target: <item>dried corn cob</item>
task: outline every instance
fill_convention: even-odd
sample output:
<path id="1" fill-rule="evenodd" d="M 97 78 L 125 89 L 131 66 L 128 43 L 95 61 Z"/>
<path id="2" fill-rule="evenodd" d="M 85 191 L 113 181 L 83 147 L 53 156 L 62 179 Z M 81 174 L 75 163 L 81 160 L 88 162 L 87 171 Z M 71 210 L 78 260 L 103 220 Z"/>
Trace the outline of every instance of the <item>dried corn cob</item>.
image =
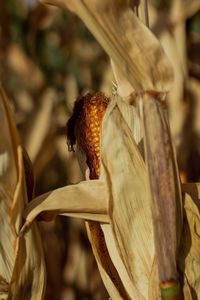
<path id="1" fill-rule="evenodd" d="M 85 96 L 77 99 L 75 103 L 72 117 L 69 120 L 67 124 L 67 133 L 69 149 L 72 150 L 76 140 L 81 147 L 85 153 L 87 158 L 87 164 L 90 170 L 90 179 L 98 179 L 100 170 L 100 131 L 102 119 L 108 104 L 109 100 L 104 94 L 99 92 L 100 93 L 92 94 L 89 93 Z"/>

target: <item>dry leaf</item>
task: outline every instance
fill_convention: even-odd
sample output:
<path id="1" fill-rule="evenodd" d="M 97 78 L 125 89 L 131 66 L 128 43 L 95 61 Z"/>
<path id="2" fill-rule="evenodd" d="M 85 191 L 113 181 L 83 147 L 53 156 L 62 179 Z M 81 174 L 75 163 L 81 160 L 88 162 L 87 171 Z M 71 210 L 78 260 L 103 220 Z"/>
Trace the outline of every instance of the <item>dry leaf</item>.
<path id="1" fill-rule="evenodd" d="M 141 92 L 150 90 L 161 91 L 168 91 L 171 85 L 173 74 L 170 64 L 160 44 L 151 32 L 136 16 L 133 12 L 128 3 L 123 2 L 123 7 L 121 1 L 93 1 L 85 0 L 69 1 L 65 0 L 53 1 L 55 0 L 47 1 L 45 0 L 41 2 L 57 5 L 63 7 L 69 8 L 76 12 L 106 51 L 120 70 L 126 77 L 134 88 L 136 92 Z"/>
<path id="2" fill-rule="evenodd" d="M 26 210 L 25 216 L 27 224 L 25 226 L 29 224 L 41 213 L 46 211 L 50 212 L 54 212 L 58 214 L 74 216 L 84 219 L 89 219 L 104 222 L 110 222 L 107 215 L 108 197 L 106 190 L 105 182 L 98 180 L 94 180 L 92 181 L 85 181 L 78 184 L 71 185 L 49 192 L 38 197 L 31 201 Z"/>
<path id="3" fill-rule="evenodd" d="M 19 231 L 22 224 L 22 217 L 24 208 L 27 203 L 27 196 L 24 175 L 22 149 L 20 145 L 18 135 L 12 117 L 6 96 L 1 87 L 0 94 L 0 106 L 1 128 L 0 153 L 0 214 L 1 216 L 0 221 L 1 225 L 0 238 L 0 299 L 9 299 L 24 300 L 43 299 L 45 284 L 45 269 L 42 246 L 38 229 L 34 221 L 31 228 L 27 235 L 23 237 L 19 237 Z"/>

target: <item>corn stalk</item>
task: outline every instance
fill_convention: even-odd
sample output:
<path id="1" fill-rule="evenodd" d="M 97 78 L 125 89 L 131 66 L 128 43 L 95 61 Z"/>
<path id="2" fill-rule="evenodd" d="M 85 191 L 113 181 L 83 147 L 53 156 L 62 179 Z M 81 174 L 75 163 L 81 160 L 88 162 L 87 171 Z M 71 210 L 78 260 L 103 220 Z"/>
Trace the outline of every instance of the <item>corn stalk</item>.
<path id="1" fill-rule="evenodd" d="M 141 100 L 143 108 L 143 118 L 145 139 L 146 157 L 149 173 L 149 179 L 151 188 L 152 200 L 152 215 L 154 227 L 154 235 L 157 261 L 162 299 L 182 299 L 177 266 L 177 257 L 179 253 L 180 240 L 182 229 L 182 198 L 180 190 L 180 186 L 177 167 L 172 144 L 165 105 L 158 95 L 146 93 Z"/>

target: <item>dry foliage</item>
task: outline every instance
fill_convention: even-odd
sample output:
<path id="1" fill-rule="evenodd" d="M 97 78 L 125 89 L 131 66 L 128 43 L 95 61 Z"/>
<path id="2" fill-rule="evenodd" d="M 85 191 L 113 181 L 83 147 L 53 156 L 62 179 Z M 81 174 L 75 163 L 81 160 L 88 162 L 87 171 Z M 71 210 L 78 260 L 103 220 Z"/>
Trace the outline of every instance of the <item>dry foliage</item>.
<path id="1" fill-rule="evenodd" d="M 100 171 L 98 179 L 90 180 L 91 169 L 87 164 L 85 149 L 77 138 L 76 152 L 84 177 L 82 182 L 57 189 L 37 197 L 28 204 L 24 212 L 25 223 L 21 229 L 21 237 L 13 236 L 19 242 L 30 237 L 35 239 L 35 218 L 48 221 L 59 214 L 79 218 L 86 220 L 87 230 L 95 258 L 103 281 L 109 294 L 112 299 L 170 299 L 196 299 L 200 296 L 199 273 L 200 263 L 198 256 L 200 239 L 197 230 L 200 219 L 199 212 L 199 184 L 191 183 L 182 186 L 183 196 L 181 191 L 176 158 L 174 152 L 166 111 L 166 99 L 173 80 L 173 69 L 160 43 L 138 17 L 137 4 L 118 1 L 92 1 L 83 0 L 71 1 L 63 0 L 55 1 L 50 3 L 72 10 L 82 19 L 112 59 L 112 65 L 118 86 L 112 95 L 101 125 L 100 136 Z M 29 146 L 32 159 L 36 158 L 41 144 L 48 130 L 48 126 L 39 131 L 42 118 L 48 120 L 52 112 L 53 101 L 46 111 L 45 106 L 34 123 L 32 136 L 40 134 L 35 148 Z M 19 210 L 14 211 L 19 222 L 16 230 L 17 234 L 22 224 L 22 214 L 26 200 Z M 184 11 L 178 17 L 173 15 L 170 22 L 174 25 L 177 21 L 180 31 L 184 16 Z M 173 48 L 175 53 L 180 53 L 180 66 L 184 64 L 183 49 L 177 46 Z M 33 256 L 35 260 L 31 262 L 31 269 L 38 259 L 40 244 L 35 242 L 38 247 Z M 42 258 L 36 269 L 30 272 L 34 279 L 39 267 L 43 268 Z M 43 291 L 39 290 L 36 283 L 36 298 L 41 300 Z M 11 278 L 2 282 L 2 287 L 6 284 L 12 291 Z M 185 68 L 179 81 L 180 87 L 186 75 Z M 54 95 L 53 90 L 44 96 L 44 101 Z M 3 154 L 2 165 L 2 173 L 7 159 Z M 27 265 L 32 250 L 27 248 Z M 20 146 L 18 141 L 13 147 L 13 153 Z M 182 94 L 182 89 L 177 87 L 178 99 Z M 13 256 L 12 266 L 15 271 L 15 261 Z M 31 290 L 26 299 L 31 299 Z M 27 145 L 32 144 L 27 138 Z M 13 160 L 16 154 L 11 153 Z M 175 83 L 178 78 L 175 73 Z M 196 9 L 195 3 L 191 8 Z M 12 228 L 9 222 L 8 229 Z M 180 1 L 175 1 L 178 6 Z M 23 167 L 21 171 L 23 177 Z"/>
<path id="2" fill-rule="evenodd" d="M 1 221 L 0 244 L 1 253 L 0 260 L 0 299 L 14 299 L 18 300 L 23 299 L 42 299 L 44 295 L 45 285 L 45 266 L 41 241 L 37 226 L 35 222 L 33 222 L 29 231 L 25 236 L 19 236 L 19 232 L 23 222 L 23 216 L 24 208 L 27 204 L 27 196 L 23 160 L 23 152 L 19 142 L 18 136 L 10 110 L 7 99 L 1 87 L 0 96 L 0 113 L 2 124 L 1 131 L 0 150 L 1 148 L 0 163 L 0 209 Z"/>

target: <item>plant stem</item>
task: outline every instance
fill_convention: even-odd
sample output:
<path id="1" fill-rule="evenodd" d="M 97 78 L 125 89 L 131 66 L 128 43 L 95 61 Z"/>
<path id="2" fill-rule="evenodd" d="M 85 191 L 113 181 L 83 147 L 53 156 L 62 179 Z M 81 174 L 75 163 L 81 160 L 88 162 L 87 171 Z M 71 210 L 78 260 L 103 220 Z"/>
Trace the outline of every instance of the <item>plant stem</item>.
<path id="1" fill-rule="evenodd" d="M 152 214 L 156 255 L 158 266 L 159 279 L 161 283 L 164 282 L 170 283 L 172 278 L 176 285 L 171 285 L 177 287 L 179 275 L 178 275 L 176 261 L 179 246 L 182 224 L 182 205 L 179 179 L 178 172 L 171 139 L 166 110 L 164 103 L 159 100 L 160 95 L 156 95 L 156 93 L 147 93 L 142 97 L 143 117 L 146 162 L 148 166 L 150 187 L 152 198 Z M 165 298 L 162 300 L 171 300 L 177 298 Z M 181 299 L 180 297 L 176 299 Z"/>
<path id="2" fill-rule="evenodd" d="M 180 288 L 180 284 L 178 282 L 174 281 L 168 281 L 170 282 L 161 283 L 160 286 L 161 296 L 162 300 L 182 300 L 183 298 L 183 296 Z"/>

